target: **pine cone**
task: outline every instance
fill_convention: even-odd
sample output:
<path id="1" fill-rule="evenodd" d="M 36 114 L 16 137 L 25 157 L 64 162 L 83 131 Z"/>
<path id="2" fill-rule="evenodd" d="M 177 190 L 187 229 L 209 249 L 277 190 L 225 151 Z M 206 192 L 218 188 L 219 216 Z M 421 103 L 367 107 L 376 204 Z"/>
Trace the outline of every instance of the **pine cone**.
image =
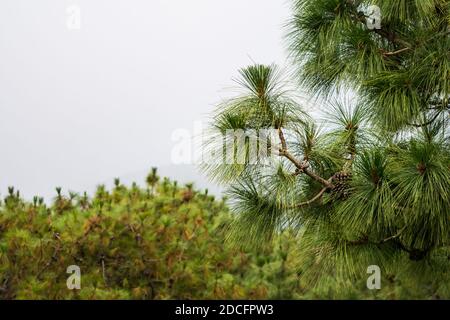
<path id="1" fill-rule="evenodd" d="M 348 198 L 350 194 L 350 184 L 352 177 L 352 173 L 350 172 L 342 171 L 337 173 L 336 173 L 333 178 L 333 182 L 334 186 L 331 193 L 334 198 L 337 199 L 344 200 Z"/>

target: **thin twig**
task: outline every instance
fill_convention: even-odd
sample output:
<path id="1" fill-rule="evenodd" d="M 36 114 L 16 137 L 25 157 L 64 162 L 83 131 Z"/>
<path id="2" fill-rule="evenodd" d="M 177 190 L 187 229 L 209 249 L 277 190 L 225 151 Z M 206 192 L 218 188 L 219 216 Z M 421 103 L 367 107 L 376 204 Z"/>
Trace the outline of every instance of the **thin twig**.
<path id="1" fill-rule="evenodd" d="M 282 148 L 282 150 L 287 151 L 287 144 L 286 140 L 284 136 L 284 134 L 281 127 L 279 127 L 278 130 L 279 137 L 281 142 Z"/>
<path id="2" fill-rule="evenodd" d="M 421 124 L 407 123 L 408 125 L 413 126 L 418 128 L 423 127 L 430 125 L 439 117 L 440 113 L 437 113 L 432 119 L 426 122 Z"/>
<path id="3" fill-rule="evenodd" d="M 392 240 L 398 238 L 401 234 L 406 228 L 406 226 L 404 226 L 396 235 L 389 237 L 381 241 L 380 243 L 384 243 Z"/>
<path id="4" fill-rule="evenodd" d="M 311 199 L 307 201 L 297 204 L 293 206 L 289 207 L 289 209 L 298 208 L 302 207 L 307 206 L 313 203 L 321 198 L 328 188 L 326 187 L 325 187 L 315 196 Z"/>
<path id="5" fill-rule="evenodd" d="M 383 55 L 386 56 L 391 56 L 399 54 L 404 52 L 407 51 L 411 50 L 411 48 L 410 47 L 406 47 L 392 52 L 383 52 Z"/>
<path id="6" fill-rule="evenodd" d="M 108 286 L 107 281 L 105 269 L 105 263 L 103 255 L 101 258 L 102 270 L 102 274 L 104 281 L 105 285 Z"/>

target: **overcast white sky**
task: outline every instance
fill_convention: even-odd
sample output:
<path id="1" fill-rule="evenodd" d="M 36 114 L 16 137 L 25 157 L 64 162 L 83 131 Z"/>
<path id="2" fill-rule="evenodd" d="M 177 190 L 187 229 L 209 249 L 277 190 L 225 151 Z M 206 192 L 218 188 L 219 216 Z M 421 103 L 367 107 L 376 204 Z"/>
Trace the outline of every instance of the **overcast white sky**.
<path id="1" fill-rule="evenodd" d="M 197 173 L 171 166 L 170 153 L 172 147 L 171 134 L 177 128 L 192 129 L 194 121 L 205 120 L 218 102 L 228 93 L 222 89 L 233 85 L 230 79 L 235 76 L 237 69 L 253 62 L 285 64 L 286 56 L 283 40 L 283 25 L 289 15 L 289 2 L 284 0 L 40 0 L 0 0 L 0 194 L 5 195 L 7 185 L 15 185 L 28 198 L 35 194 L 47 196 L 53 195 L 55 186 L 78 191 L 89 190 L 98 183 L 109 182 L 116 176 L 142 180 L 151 166 L 161 166 L 164 174 L 194 178 Z M 68 16 L 65 10 L 71 5 L 78 5 L 81 10 L 81 30 L 69 30 L 66 26 Z"/>

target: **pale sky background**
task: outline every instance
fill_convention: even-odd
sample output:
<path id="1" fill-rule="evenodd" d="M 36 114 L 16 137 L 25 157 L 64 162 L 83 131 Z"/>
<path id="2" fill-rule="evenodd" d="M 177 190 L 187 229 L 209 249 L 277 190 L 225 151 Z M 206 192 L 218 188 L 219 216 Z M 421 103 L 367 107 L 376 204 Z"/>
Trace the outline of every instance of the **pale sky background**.
<path id="1" fill-rule="evenodd" d="M 4 197 L 8 185 L 16 186 L 28 199 L 37 194 L 47 197 L 54 196 L 54 186 L 62 186 L 64 190 L 91 191 L 99 183 L 111 184 L 114 177 L 120 177 L 127 182 L 135 180 L 142 185 L 146 174 L 152 166 L 160 166 L 163 175 L 176 177 L 183 181 L 194 180 L 201 186 L 207 185 L 193 167 L 171 165 L 172 132 L 179 128 L 193 130 L 194 121 L 206 120 L 217 103 L 229 93 L 223 89 L 233 85 L 231 79 L 237 75 L 237 70 L 253 62 L 286 65 L 286 52 L 283 39 L 284 25 L 289 16 L 289 1 L 284 0 L 13 0 L 0 0 L 0 194 Z M 66 26 L 67 18 L 66 7 L 77 4 L 81 10 L 81 30 L 69 30 Z"/>

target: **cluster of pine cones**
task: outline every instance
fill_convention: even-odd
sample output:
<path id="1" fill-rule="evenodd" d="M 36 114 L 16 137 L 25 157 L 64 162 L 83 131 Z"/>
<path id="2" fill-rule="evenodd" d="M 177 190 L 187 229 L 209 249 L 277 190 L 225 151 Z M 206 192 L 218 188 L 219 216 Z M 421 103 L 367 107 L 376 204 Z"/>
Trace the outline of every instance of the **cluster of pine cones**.
<path id="1" fill-rule="evenodd" d="M 334 186 L 334 187 L 331 192 L 332 196 L 336 199 L 343 200 L 347 199 L 350 195 L 351 187 L 350 183 L 352 178 L 352 172 L 342 171 L 337 173 L 333 176 L 332 182 Z"/>

